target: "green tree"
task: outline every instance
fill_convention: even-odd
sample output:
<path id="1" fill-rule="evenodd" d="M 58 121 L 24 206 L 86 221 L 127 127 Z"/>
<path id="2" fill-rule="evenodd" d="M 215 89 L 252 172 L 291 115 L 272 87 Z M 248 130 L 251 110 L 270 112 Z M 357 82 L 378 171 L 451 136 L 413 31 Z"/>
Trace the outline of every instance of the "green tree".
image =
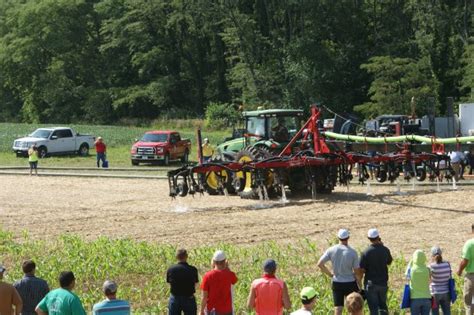
<path id="1" fill-rule="evenodd" d="M 372 57 L 367 64 L 364 64 L 360 67 L 365 70 L 374 77 L 369 90 L 370 96 L 370 101 L 360 105 L 355 106 L 355 110 L 367 117 L 373 117 L 383 114 L 411 114 L 411 100 L 414 96 L 418 116 L 426 113 L 429 107 L 433 105 L 430 101 L 431 97 L 437 97 L 436 93 L 438 84 L 432 72 L 427 58 L 421 59 L 417 61 L 409 58 L 393 58 L 389 56 Z"/>

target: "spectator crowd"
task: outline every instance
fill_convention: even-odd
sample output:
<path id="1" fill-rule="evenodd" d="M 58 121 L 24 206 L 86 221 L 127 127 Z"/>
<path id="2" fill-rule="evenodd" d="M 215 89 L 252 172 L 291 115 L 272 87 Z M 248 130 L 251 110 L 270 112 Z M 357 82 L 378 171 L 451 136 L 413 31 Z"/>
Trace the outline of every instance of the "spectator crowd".
<path id="1" fill-rule="evenodd" d="M 350 232 L 341 228 L 337 233 L 338 243 L 328 248 L 320 258 L 317 264 L 323 274 L 330 277 L 335 315 L 342 314 L 345 307 L 348 314 L 362 315 L 365 302 L 371 315 L 394 313 L 387 307 L 388 277 L 388 267 L 392 262 L 391 251 L 383 244 L 379 231 L 373 227 L 367 233 L 369 244 L 360 256 L 349 244 Z M 203 315 L 234 315 L 233 302 L 233 287 L 238 281 L 237 274 L 230 269 L 226 253 L 221 250 L 215 252 L 211 261 L 211 270 L 205 273 L 200 284 L 197 268 L 188 263 L 188 253 L 184 248 L 176 251 L 176 263 L 167 269 L 166 280 L 170 286 L 170 295 L 168 305 L 168 314 Z M 25 260 L 21 266 L 25 276 L 12 285 L 2 281 L 6 268 L 0 264 L 0 315 L 20 314 L 57 315 L 82 315 L 87 313 L 79 297 L 74 292 L 76 282 L 73 271 L 64 271 L 58 276 L 59 288 L 50 291 L 49 283 L 35 276 L 36 266 L 32 260 Z M 456 293 L 452 276 L 453 271 L 449 262 L 443 259 L 441 247 L 435 246 L 431 249 L 429 262 L 423 250 L 416 250 L 407 266 L 406 275 L 406 284 L 401 303 L 401 308 L 410 308 L 410 315 L 451 314 L 451 305 L 456 299 Z M 294 315 L 303 315 L 318 314 L 318 291 L 309 285 L 300 290 L 300 306 L 291 313 L 292 305 L 287 284 L 277 276 L 278 264 L 274 259 L 267 259 L 263 264 L 261 277 L 251 282 L 247 303 L 248 309 L 259 315 L 279 315 L 287 311 Z M 456 274 L 460 276 L 464 273 L 463 299 L 467 315 L 474 314 L 473 302 L 474 282 L 474 238 L 470 238 L 464 245 Z M 95 304 L 92 309 L 92 315 L 126 315 L 131 313 L 130 302 L 117 298 L 118 284 L 110 279 L 103 283 L 102 289 L 104 300 Z M 198 284 L 202 292 L 199 309 L 195 295 Z M 474 223 L 471 228 L 474 235 Z"/>

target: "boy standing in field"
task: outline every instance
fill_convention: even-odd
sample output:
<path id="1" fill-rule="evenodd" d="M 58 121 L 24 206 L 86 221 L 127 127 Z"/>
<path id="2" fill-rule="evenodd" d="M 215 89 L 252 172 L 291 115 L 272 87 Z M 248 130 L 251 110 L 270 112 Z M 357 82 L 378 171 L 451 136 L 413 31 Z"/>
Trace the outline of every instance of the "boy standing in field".
<path id="1" fill-rule="evenodd" d="M 301 302 L 303 307 L 296 311 L 291 313 L 290 315 L 310 315 L 312 314 L 312 310 L 314 307 L 316 303 L 318 294 L 317 293 L 313 287 L 307 287 L 303 288 L 300 294 Z"/>
<path id="2" fill-rule="evenodd" d="M 100 161 L 102 161 L 102 166 L 104 165 L 106 152 L 106 146 L 104 142 L 103 141 L 102 137 L 99 136 L 96 141 L 95 144 L 97 160 L 97 166 L 99 169 L 100 165 Z"/>
<path id="3" fill-rule="evenodd" d="M 37 171 L 37 167 L 39 158 L 38 155 L 38 150 L 36 144 L 33 144 L 28 151 L 29 160 L 30 170 L 30 177 L 32 174 L 33 170 L 35 171 L 35 175 L 38 175 Z"/>

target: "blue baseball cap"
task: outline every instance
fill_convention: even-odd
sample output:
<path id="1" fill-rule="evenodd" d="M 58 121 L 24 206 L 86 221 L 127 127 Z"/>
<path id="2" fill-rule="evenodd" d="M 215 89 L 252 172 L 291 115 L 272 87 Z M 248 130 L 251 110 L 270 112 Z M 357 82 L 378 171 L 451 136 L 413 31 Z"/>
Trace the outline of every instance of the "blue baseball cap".
<path id="1" fill-rule="evenodd" d="M 270 273 L 275 272 L 275 271 L 277 267 L 276 261 L 272 259 L 268 259 L 264 262 L 263 266 L 263 270 Z"/>

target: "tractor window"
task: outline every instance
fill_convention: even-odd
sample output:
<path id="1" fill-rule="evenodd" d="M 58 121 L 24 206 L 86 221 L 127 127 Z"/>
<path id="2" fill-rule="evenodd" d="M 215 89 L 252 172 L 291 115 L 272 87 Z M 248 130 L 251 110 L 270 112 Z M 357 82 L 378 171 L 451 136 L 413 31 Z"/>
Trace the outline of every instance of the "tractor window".
<path id="1" fill-rule="evenodd" d="M 264 118 L 254 117 L 248 117 L 247 124 L 247 133 L 265 137 L 265 120 Z"/>
<path id="2" fill-rule="evenodd" d="M 289 141 L 296 133 L 300 128 L 300 118 L 292 116 L 281 116 L 279 117 L 272 117 L 270 120 L 271 136 L 275 141 L 282 142 Z"/>

